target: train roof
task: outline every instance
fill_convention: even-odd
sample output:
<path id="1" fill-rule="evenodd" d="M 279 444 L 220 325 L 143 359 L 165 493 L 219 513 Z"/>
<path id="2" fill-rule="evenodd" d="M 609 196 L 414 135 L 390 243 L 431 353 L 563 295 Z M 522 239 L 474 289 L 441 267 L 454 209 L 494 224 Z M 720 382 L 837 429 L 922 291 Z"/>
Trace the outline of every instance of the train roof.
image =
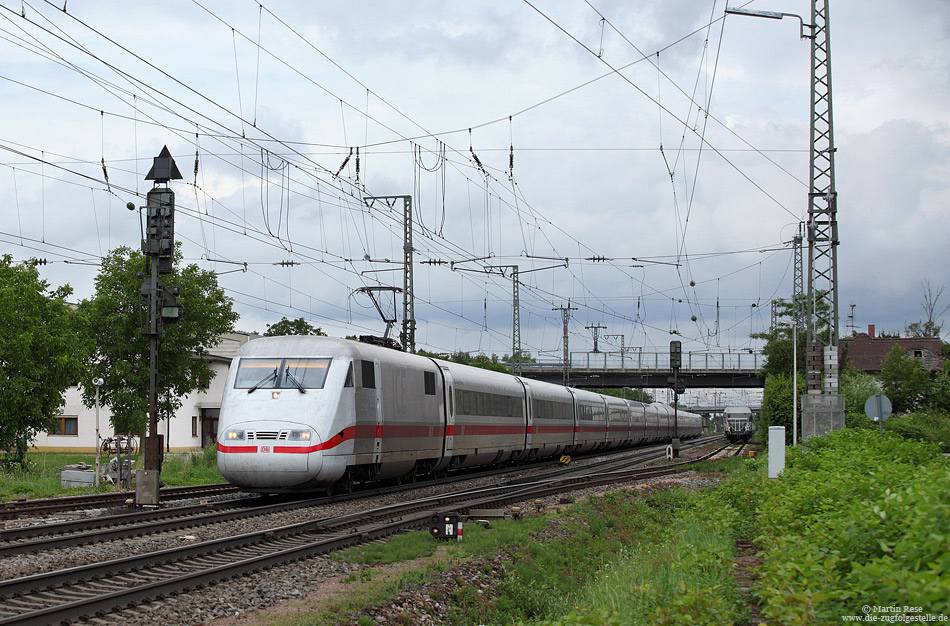
<path id="1" fill-rule="evenodd" d="M 741 416 L 751 417 L 752 412 L 749 407 L 726 407 L 724 410 L 724 416 L 743 417 Z"/>

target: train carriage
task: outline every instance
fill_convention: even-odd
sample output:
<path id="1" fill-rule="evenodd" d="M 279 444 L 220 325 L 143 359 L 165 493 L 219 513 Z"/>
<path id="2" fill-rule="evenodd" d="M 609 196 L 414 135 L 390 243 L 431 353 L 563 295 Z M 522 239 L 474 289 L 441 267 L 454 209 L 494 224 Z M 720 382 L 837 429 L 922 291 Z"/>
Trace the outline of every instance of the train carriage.
<path id="1" fill-rule="evenodd" d="M 524 384 L 517 378 L 510 376 L 497 376 L 496 372 L 449 363 L 445 365 L 451 373 L 455 384 L 454 393 L 455 415 L 453 457 L 453 467 L 462 467 L 503 462 L 520 459 L 526 449 L 527 439 L 526 393 Z"/>
<path id="2" fill-rule="evenodd" d="M 751 410 L 747 407 L 727 407 L 724 411 L 724 418 L 726 429 L 726 435 L 728 440 L 733 443 L 749 441 L 754 433 L 754 424 L 752 418 Z"/>
<path id="3" fill-rule="evenodd" d="M 586 453 L 603 448 L 606 444 L 607 415 L 605 397 L 590 391 L 570 388 L 570 391 L 574 397 L 575 405 L 575 451 L 579 453 Z"/>
<path id="4" fill-rule="evenodd" d="M 647 430 L 645 405 L 639 401 L 626 400 L 631 420 L 631 437 L 632 435 L 631 445 L 637 445 L 647 441 Z"/>
<path id="5" fill-rule="evenodd" d="M 393 478 L 402 480 L 450 469 L 601 450 L 669 437 L 665 417 L 662 431 L 659 417 L 667 408 L 630 402 L 580 389 L 574 389 L 393 350 L 376 345 L 324 337 L 298 336 L 255 339 L 243 346 L 232 361 L 221 406 L 217 443 L 219 468 L 227 481 L 251 491 L 272 492 L 307 491 L 321 488 L 350 490 L 355 483 Z M 698 434 L 699 417 L 681 412 L 681 437 Z"/>
<path id="6" fill-rule="evenodd" d="M 529 403 L 531 423 L 530 428 L 530 456 L 553 456 L 572 453 L 575 435 L 574 402 L 570 389 L 562 386 L 536 381 L 525 381 L 531 395 Z"/>
<path id="7" fill-rule="evenodd" d="M 630 445 L 631 439 L 631 416 L 629 407 L 625 400 L 607 395 L 605 398 L 607 406 L 607 429 L 606 436 L 607 442 L 606 447 L 609 449 L 617 448 L 623 446 Z"/>

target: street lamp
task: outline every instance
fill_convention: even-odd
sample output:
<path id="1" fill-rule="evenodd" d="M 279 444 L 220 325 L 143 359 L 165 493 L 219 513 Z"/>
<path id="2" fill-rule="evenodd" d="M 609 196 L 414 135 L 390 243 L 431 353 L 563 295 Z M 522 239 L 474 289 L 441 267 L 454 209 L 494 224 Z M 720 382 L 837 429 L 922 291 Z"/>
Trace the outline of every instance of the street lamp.
<path id="1" fill-rule="evenodd" d="M 92 381 L 96 389 L 95 396 L 96 420 L 96 441 L 94 486 L 98 487 L 100 479 L 100 454 L 101 448 L 100 443 L 99 396 L 100 386 L 104 383 L 103 378 L 95 377 Z"/>
<path id="2" fill-rule="evenodd" d="M 726 14 L 732 14 L 766 18 L 769 19 L 781 19 L 785 17 L 794 17 L 800 20 L 800 37 L 803 39 L 813 39 L 815 34 L 806 35 L 805 30 L 806 26 L 811 30 L 815 29 L 813 24 L 806 24 L 801 16 L 795 14 L 771 11 L 754 10 L 734 7 L 728 7 L 724 10 Z"/>
<path id="3" fill-rule="evenodd" d="M 834 166 L 835 147 L 833 129 L 829 12 L 830 0 L 812 0 L 811 24 L 806 24 L 800 16 L 793 14 L 732 8 L 726 8 L 725 13 L 773 19 L 781 19 L 787 16 L 799 18 L 801 25 L 801 38 L 811 40 L 810 155 L 809 163 L 810 175 L 808 199 L 808 266 L 807 317 L 795 319 L 797 324 L 804 321 L 807 328 L 807 395 L 802 402 L 802 438 L 844 428 L 844 398 L 838 392 L 838 323 L 837 248 L 839 243 Z M 827 324 L 827 339 L 818 329 Z M 811 30 L 806 36 L 805 26 Z"/>

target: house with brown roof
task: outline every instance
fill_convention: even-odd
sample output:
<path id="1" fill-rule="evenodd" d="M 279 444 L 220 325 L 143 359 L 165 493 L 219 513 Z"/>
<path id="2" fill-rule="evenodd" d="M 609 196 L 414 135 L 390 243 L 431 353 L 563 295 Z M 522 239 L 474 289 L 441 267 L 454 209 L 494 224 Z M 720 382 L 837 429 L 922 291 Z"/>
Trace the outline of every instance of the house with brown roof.
<path id="1" fill-rule="evenodd" d="M 868 333 L 859 333 L 852 337 L 840 339 L 840 347 L 855 368 L 866 373 L 876 374 L 881 371 L 883 362 L 894 347 L 899 345 L 910 356 L 920 360 L 925 369 L 932 371 L 939 371 L 942 366 L 942 347 L 940 338 L 881 338 L 875 337 L 875 325 L 868 325 Z"/>

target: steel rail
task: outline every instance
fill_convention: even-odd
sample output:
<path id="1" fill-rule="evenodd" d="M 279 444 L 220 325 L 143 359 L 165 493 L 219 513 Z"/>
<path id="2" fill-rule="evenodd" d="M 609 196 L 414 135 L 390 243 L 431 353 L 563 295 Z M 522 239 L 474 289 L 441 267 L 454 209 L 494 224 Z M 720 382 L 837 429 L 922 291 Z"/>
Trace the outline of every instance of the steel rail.
<path id="1" fill-rule="evenodd" d="M 32 515 L 38 515 L 55 512 L 76 510 L 122 504 L 136 496 L 134 491 L 119 492 L 27 500 L 16 500 L 0 502 L 0 519 L 10 519 Z M 226 483 L 217 484 L 161 488 L 161 499 L 171 500 L 239 492 L 239 488 Z"/>
<path id="2" fill-rule="evenodd" d="M 243 519 L 324 504 L 333 501 L 362 497 L 486 476 L 491 476 L 521 470 L 523 466 L 517 470 L 507 469 L 468 473 L 445 480 L 421 481 L 396 487 L 388 487 L 351 494 L 342 494 L 333 498 L 322 497 L 288 502 L 266 503 L 266 496 L 255 498 L 171 508 L 141 511 L 116 515 L 22 527 L 0 531 L 0 556 L 24 553 L 34 553 L 46 550 L 142 536 L 187 528 Z M 605 471 L 611 467 L 657 459 L 663 456 L 662 451 L 648 448 L 625 453 L 619 458 L 611 458 L 588 465 L 559 470 L 559 476 L 578 472 Z M 711 437 L 685 444 L 683 449 L 704 445 L 719 438 Z M 505 483 L 532 482 L 532 477 Z M 557 464 L 544 462 L 534 467 Z"/>

